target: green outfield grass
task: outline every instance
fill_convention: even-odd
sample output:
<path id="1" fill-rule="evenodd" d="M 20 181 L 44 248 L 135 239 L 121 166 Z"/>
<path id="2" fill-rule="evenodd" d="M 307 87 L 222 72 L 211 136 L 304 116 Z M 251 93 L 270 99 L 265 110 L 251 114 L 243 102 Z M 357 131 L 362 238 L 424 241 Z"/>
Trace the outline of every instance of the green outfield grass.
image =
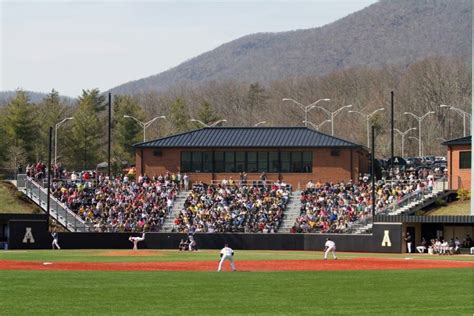
<path id="1" fill-rule="evenodd" d="M 381 271 L 280 272 L 254 273 L 178 272 L 108 272 L 0 271 L 1 314 L 11 315 L 26 314 L 50 315 L 55 314 L 92 314 L 151 315 L 155 314 L 182 315 L 228 315 L 232 314 L 263 315 L 459 315 L 471 315 L 474 309 L 472 271 L 467 269 L 445 269 L 439 270 Z"/>
<path id="2" fill-rule="evenodd" d="M 0 270 L 0 315 L 21 315 L 92 314 L 151 315 L 161 314 L 176 315 L 229 315 L 234 314 L 263 315 L 472 315 L 474 310 L 473 287 L 474 270 L 467 268 L 454 269 L 365 271 L 266 272 L 163 272 L 71 271 L 14 271 Z M 153 251 L 147 256 L 107 256 L 108 250 L 78 250 L 50 251 L 0 251 L 0 260 L 7 259 L 45 261 L 66 261 L 95 262 L 217 260 L 218 250 L 202 250 L 196 253 L 172 251 Z M 321 259 L 322 252 L 284 251 L 236 251 L 236 260 L 254 260 Z M 340 260 L 362 257 L 406 258 L 405 254 L 380 254 L 338 253 Z M 431 256 L 411 255 L 413 259 L 474 260 L 473 256 Z M 130 252 L 113 250 L 124 255 Z"/>

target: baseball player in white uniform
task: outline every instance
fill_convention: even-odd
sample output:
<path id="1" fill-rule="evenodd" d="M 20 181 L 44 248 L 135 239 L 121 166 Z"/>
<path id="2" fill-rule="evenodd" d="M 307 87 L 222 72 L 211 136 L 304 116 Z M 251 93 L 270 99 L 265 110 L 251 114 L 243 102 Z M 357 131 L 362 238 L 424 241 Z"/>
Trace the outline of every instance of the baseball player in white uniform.
<path id="1" fill-rule="evenodd" d="M 232 271 L 236 271 L 234 262 L 233 258 L 234 252 L 229 246 L 228 248 L 228 244 L 225 244 L 224 248 L 221 249 L 220 253 L 220 257 L 221 257 L 217 271 L 220 272 L 223 264 L 225 260 L 231 261 L 230 262 L 230 263 Z"/>
<path id="2" fill-rule="evenodd" d="M 61 249 L 58 243 L 58 236 L 57 231 L 56 233 L 55 231 L 51 233 L 51 235 L 53 238 L 52 244 L 52 248 L 54 251 L 55 247 L 59 250 Z"/>
<path id="3" fill-rule="evenodd" d="M 335 252 L 336 250 L 336 245 L 334 241 L 333 241 L 329 238 L 326 239 L 326 240 L 324 252 L 324 260 L 326 260 L 329 252 L 332 252 L 332 255 L 334 259 L 337 259 Z"/>
<path id="4" fill-rule="evenodd" d="M 145 233 L 144 231 L 141 237 L 129 237 L 129 241 L 133 243 L 133 250 L 137 250 L 138 249 L 137 244 L 138 246 L 138 242 L 140 242 L 144 240 L 145 240 Z"/>

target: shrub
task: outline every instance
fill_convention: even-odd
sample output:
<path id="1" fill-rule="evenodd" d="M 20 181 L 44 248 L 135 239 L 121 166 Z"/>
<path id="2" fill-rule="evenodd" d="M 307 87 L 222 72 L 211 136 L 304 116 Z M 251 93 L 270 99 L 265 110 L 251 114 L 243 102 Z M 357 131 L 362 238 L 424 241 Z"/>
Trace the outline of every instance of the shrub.
<path id="1" fill-rule="evenodd" d="M 447 202 L 443 199 L 442 198 L 438 198 L 435 200 L 435 204 L 440 207 L 445 206 L 447 206 Z"/>
<path id="2" fill-rule="evenodd" d="M 469 190 L 460 188 L 462 189 L 458 189 L 457 194 L 458 198 L 462 201 L 469 200 L 470 198 L 470 194 Z"/>

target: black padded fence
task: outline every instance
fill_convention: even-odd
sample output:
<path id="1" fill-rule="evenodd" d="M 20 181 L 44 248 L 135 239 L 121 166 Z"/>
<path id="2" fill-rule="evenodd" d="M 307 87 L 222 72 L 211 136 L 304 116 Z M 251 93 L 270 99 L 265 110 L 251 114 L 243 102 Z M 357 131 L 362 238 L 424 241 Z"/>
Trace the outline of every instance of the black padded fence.
<path id="1" fill-rule="evenodd" d="M 339 251 L 401 253 L 402 229 L 401 223 L 374 224 L 372 234 L 361 235 L 347 234 L 244 234 L 222 233 L 206 234 L 196 233 L 194 237 L 200 249 L 221 249 L 227 242 L 233 249 L 260 250 L 322 250 L 327 237 L 335 241 Z M 137 233 L 59 233 L 59 243 L 62 249 L 130 249 L 132 245 L 128 238 L 132 236 L 141 236 Z M 144 241 L 139 243 L 139 249 L 177 249 L 181 239 L 186 239 L 188 235 L 177 233 L 147 233 Z M 31 243 L 26 245 L 23 241 L 26 225 L 16 227 L 10 242 L 10 249 L 23 249 L 32 247 Z M 43 230 L 35 229 L 35 233 L 38 237 L 34 248 L 50 248 L 52 239 L 45 227 Z"/>

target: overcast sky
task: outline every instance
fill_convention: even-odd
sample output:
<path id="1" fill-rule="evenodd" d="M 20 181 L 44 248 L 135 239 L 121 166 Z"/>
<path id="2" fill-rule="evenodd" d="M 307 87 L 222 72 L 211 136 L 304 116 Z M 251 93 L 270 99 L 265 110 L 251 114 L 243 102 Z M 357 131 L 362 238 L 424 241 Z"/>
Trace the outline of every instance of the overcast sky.
<path id="1" fill-rule="evenodd" d="M 80 94 L 82 89 L 98 88 L 105 90 L 126 82 L 156 74 L 178 65 L 182 62 L 245 35 L 260 32 L 275 32 L 309 28 L 325 25 L 376 2 L 376 0 L 316 0 L 303 2 L 299 1 L 145 1 L 138 2 L 126 1 L 10 1 L 0 0 L 0 35 L 0 91 L 20 88 L 41 92 L 49 92 L 53 87 L 62 94 L 74 97 Z"/>

